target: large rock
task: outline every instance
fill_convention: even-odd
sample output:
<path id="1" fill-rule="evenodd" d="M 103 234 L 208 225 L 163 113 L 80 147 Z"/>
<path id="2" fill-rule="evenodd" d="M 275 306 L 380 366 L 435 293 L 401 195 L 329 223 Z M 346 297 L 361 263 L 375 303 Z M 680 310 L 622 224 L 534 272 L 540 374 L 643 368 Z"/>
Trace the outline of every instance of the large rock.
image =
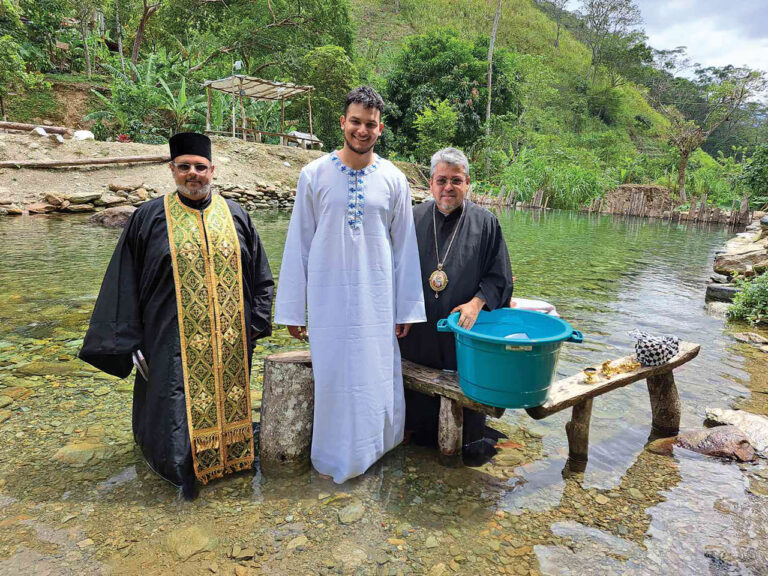
<path id="1" fill-rule="evenodd" d="M 98 199 L 102 196 L 101 192 L 81 192 L 77 193 L 74 193 L 66 196 L 65 199 L 69 201 L 72 205 L 79 204 L 84 204 L 93 202 Z"/>
<path id="2" fill-rule="evenodd" d="M 768 457 L 768 417 L 763 416 L 740 410 L 718 409 L 708 409 L 706 411 L 706 421 L 711 424 L 735 426 L 744 433 L 754 448 L 764 457 Z"/>
<path id="3" fill-rule="evenodd" d="M 78 468 L 84 467 L 90 463 L 94 463 L 104 458 L 106 450 L 106 446 L 102 444 L 97 438 L 83 438 L 71 442 L 60 448 L 54 455 L 55 460 L 67 466 Z"/>
<path id="4" fill-rule="evenodd" d="M 768 251 L 763 247 L 756 247 L 757 249 L 745 252 L 732 254 L 728 253 L 717 256 L 714 263 L 714 271 L 718 273 L 730 276 L 735 273 L 746 275 L 759 274 L 768 270 Z"/>
<path id="5" fill-rule="evenodd" d="M 90 217 L 89 221 L 94 224 L 111 228 L 122 228 L 136 209 L 134 206 L 118 206 L 109 208 L 97 213 Z"/>
<path id="6" fill-rule="evenodd" d="M 105 194 L 93 203 L 97 206 L 107 206 L 105 207 L 119 206 L 127 204 L 127 199 L 121 196 L 110 194 Z"/>
<path id="7" fill-rule="evenodd" d="M 338 512 L 339 521 L 343 524 L 350 524 L 359 521 L 364 516 L 365 510 L 363 503 L 358 500 L 354 500 Z"/>
<path id="8" fill-rule="evenodd" d="M 46 203 L 35 203 L 25 206 L 30 214 L 47 214 L 56 210 L 56 207 L 50 204 Z"/>
<path id="9" fill-rule="evenodd" d="M 176 530 L 168 535 L 166 541 L 166 545 L 169 551 L 179 560 L 184 561 L 197 554 L 214 550 L 218 543 L 214 528 L 210 526 L 203 526 L 194 525 Z"/>
<path id="10" fill-rule="evenodd" d="M 71 204 L 67 206 L 62 206 L 62 211 L 70 213 L 74 213 L 93 212 L 95 208 L 93 204 L 87 203 L 81 203 L 79 204 Z"/>
<path id="11" fill-rule="evenodd" d="M 23 214 L 23 210 L 17 206 L 12 204 L 8 205 L 3 206 L 4 210 L 5 210 L 7 215 L 18 216 L 16 215 L 21 215 Z"/>
<path id="12" fill-rule="evenodd" d="M 77 141 L 90 140 L 94 140 L 95 138 L 94 134 L 90 131 L 86 130 L 78 130 L 73 133 L 72 138 L 73 140 Z"/>
<path id="13" fill-rule="evenodd" d="M 689 431 L 682 433 L 675 437 L 665 438 L 651 442 L 648 446 L 649 451 L 659 454 L 669 454 L 675 446 L 705 455 L 737 460 L 743 462 L 755 460 L 755 451 L 746 435 L 736 426 L 727 425 L 710 429 Z"/>
<path id="14" fill-rule="evenodd" d="M 38 126 L 34 128 L 28 133 L 32 136 L 40 137 L 44 137 L 48 136 L 48 135 L 44 128 Z"/>
<path id="15" fill-rule="evenodd" d="M 139 188 L 143 187 L 143 180 L 139 176 L 134 178 L 123 178 L 117 179 L 111 182 L 108 187 L 112 192 L 123 191 L 130 192 Z"/>
<path id="16" fill-rule="evenodd" d="M 45 200 L 50 204 L 57 207 L 61 206 L 62 202 L 62 198 L 55 194 L 50 192 L 45 194 Z"/>
<path id="17" fill-rule="evenodd" d="M 742 289 L 730 284 L 720 284 L 714 283 L 708 285 L 706 289 L 706 301 L 713 300 L 725 302 L 731 302 L 736 294 L 740 293 Z"/>

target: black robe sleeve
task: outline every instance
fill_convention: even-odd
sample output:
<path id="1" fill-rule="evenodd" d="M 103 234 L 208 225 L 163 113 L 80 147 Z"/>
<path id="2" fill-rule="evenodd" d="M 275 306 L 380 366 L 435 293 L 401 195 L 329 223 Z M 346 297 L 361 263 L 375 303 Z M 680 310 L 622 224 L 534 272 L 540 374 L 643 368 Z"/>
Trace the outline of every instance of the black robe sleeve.
<path id="1" fill-rule="evenodd" d="M 135 212 L 126 224 L 107 269 L 82 347 L 79 354 L 80 359 L 109 374 L 123 378 L 127 377 L 133 369 L 132 353 L 140 347 L 143 331 L 140 309 L 136 257 L 139 224 Z"/>
<path id="2" fill-rule="evenodd" d="M 479 289 L 475 295 L 485 301 L 487 309 L 492 310 L 508 306 L 513 292 L 513 282 L 508 251 L 498 219 L 494 217 L 489 225 L 489 229 L 487 249 L 484 254 L 483 272 L 479 284 Z"/>
<path id="3" fill-rule="evenodd" d="M 259 237 L 249 216 L 248 219 L 251 240 L 251 252 L 252 256 L 251 277 L 252 294 L 251 303 L 251 332 L 253 341 L 261 338 L 270 336 L 272 332 L 271 315 L 274 287 L 274 282 L 267 256 Z"/>

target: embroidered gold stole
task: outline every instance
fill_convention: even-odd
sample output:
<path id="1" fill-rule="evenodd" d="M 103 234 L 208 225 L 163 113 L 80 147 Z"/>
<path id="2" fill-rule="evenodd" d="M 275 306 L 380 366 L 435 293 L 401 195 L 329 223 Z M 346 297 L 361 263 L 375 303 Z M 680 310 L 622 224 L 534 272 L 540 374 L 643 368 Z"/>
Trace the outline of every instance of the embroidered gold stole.
<path id="1" fill-rule="evenodd" d="M 211 204 L 202 212 L 186 206 L 178 199 L 178 193 L 171 193 L 164 199 L 176 294 L 188 426 L 191 443 L 195 476 L 204 484 L 225 474 L 251 467 L 254 459 L 254 442 L 252 430 L 248 359 L 243 301 L 242 270 L 240 244 L 231 214 L 225 200 L 213 194 Z"/>

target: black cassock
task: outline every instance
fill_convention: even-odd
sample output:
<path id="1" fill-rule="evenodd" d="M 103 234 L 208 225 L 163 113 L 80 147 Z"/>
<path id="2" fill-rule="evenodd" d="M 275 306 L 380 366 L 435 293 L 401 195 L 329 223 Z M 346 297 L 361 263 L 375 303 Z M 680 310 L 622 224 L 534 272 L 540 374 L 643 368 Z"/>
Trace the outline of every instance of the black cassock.
<path id="1" fill-rule="evenodd" d="M 194 481 L 191 448 L 187 423 L 186 404 L 180 345 L 176 294 L 163 198 L 158 198 L 138 207 L 127 223 L 107 269 L 79 357 L 104 372 L 123 378 L 127 377 L 133 368 L 132 353 L 140 348 L 150 369 L 148 382 L 137 372 L 135 379 L 132 417 L 134 437 L 148 463 L 154 471 L 176 485 Z M 240 243 L 243 275 L 243 297 L 249 367 L 254 340 L 272 334 L 270 317 L 274 283 L 268 261 L 258 235 L 248 214 L 235 202 L 227 200 Z M 210 197 L 202 202 L 192 202 L 179 195 L 187 206 L 202 210 L 210 204 Z"/>
<path id="2" fill-rule="evenodd" d="M 452 309 L 478 296 L 485 301 L 487 309 L 492 310 L 508 306 L 514 289 L 508 251 L 497 218 L 487 210 L 467 200 L 464 206 L 447 215 L 435 209 L 434 213 L 440 257 L 444 258 L 455 229 L 456 236 L 443 268 L 448 277 L 448 285 L 435 299 L 435 293 L 429 285 L 429 277 L 437 268 L 433 219 L 434 201 L 427 201 L 413 208 L 419 251 L 427 322 L 412 325 L 409 335 L 399 341 L 402 358 L 433 368 L 452 370 L 457 369 L 454 334 L 450 333 L 438 333 L 436 327 L 438 320 L 447 317 Z M 406 389 L 406 429 L 413 431 L 415 442 L 434 444 L 436 440 L 439 409 L 439 399 Z M 464 409 L 464 445 L 482 439 L 486 415 Z"/>

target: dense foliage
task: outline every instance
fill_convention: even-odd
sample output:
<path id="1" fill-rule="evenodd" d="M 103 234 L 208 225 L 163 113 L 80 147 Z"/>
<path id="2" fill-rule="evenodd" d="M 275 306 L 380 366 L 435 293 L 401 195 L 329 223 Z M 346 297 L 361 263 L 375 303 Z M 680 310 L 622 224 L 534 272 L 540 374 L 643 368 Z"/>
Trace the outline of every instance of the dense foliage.
<path id="1" fill-rule="evenodd" d="M 751 281 L 742 280 L 738 282 L 742 291 L 735 296 L 732 303 L 729 307 L 728 312 L 729 317 L 734 319 L 747 321 L 751 324 L 768 323 L 768 273 L 764 273 Z"/>
<path id="2" fill-rule="evenodd" d="M 451 144 L 466 150 L 472 162 L 473 179 L 485 192 L 503 190 L 525 201 L 541 190 L 551 206 L 577 208 L 620 183 L 655 183 L 670 187 L 683 204 L 690 193 L 726 207 L 750 193 L 755 209 L 768 202 L 767 172 L 768 110 L 758 95 L 765 85 L 763 73 L 731 66 L 703 68 L 689 62 L 683 49 L 657 51 L 648 45 L 634 0 L 504 0 L 491 67 L 492 87 L 488 95 L 488 53 L 496 0 L 399 0 L 365 0 L 77 0 L 0 0 L 0 101 L 13 115 L 36 105 L 41 119 L 56 101 L 38 72 L 53 80 L 76 78 L 94 85 L 88 120 L 99 138 L 159 142 L 177 130 L 206 129 L 204 81 L 237 73 L 312 86 L 313 131 L 329 150 L 342 144 L 339 123 L 345 92 L 362 82 L 372 84 L 386 97 L 385 130 L 378 150 L 384 155 L 426 163 L 434 149 Z M 281 130 L 281 103 L 246 101 L 244 109 L 249 125 L 271 133 Z M 306 95 L 285 101 L 283 129 L 310 132 Z M 212 130 L 231 131 L 232 96 L 213 92 L 210 119 Z M 485 118 L 490 97 L 490 122 Z"/>

